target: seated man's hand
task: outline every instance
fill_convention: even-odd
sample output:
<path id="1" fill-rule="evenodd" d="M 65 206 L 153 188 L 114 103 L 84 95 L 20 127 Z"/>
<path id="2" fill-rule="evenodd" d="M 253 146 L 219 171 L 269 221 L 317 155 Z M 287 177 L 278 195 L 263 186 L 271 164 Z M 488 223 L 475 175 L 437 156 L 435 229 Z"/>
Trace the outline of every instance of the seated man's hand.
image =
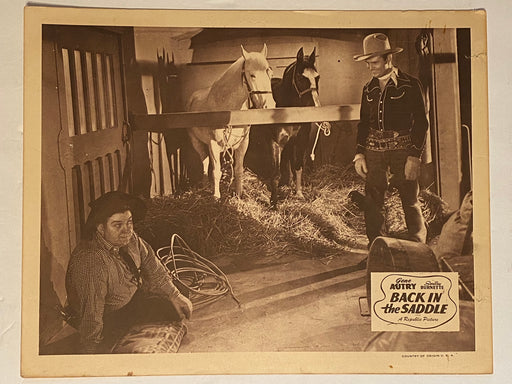
<path id="1" fill-rule="evenodd" d="M 171 299 L 171 301 L 180 317 L 180 319 L 185 319 L 183 318 L 190 319 L 193 310 L 193 306 L 191 302 L 188 298 L 181 294 L 179 294 L 179 295 Z"/>

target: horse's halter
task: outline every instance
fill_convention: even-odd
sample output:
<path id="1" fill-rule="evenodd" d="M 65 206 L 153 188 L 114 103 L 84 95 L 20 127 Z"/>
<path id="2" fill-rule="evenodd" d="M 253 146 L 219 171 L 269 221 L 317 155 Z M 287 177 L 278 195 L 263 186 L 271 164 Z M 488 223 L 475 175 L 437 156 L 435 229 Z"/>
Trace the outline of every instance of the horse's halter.
<path id="1" fill-rule="evenodd" d="M 252 90 L 246 76 L 245 67 L 245 59 L 243 62 L 241 74 L 242 79 L 242 83 L 246 85 L 249 95 L 249 108 L 251 103 L 254 105 L 256 104 L 252 99 L 253 94 L 254 95 L 263 94 L 272 94 L 272 90 Z M 267 69 L 267 76 L 268 74 L 270 79 L 270 76 Z"/>
<path id="2" fill-rule="evenodd" d="M 295 62 L 293 65 L 293 67 L 292 84 L 299 98 L 299 99 L 306 94 L 317 90 L 316 86 L 314 87 L 310 87 L 302 91 L 300 91 L 297 85 L 295 80 L 296 74 L 296 68 L 297 66 Z"/>

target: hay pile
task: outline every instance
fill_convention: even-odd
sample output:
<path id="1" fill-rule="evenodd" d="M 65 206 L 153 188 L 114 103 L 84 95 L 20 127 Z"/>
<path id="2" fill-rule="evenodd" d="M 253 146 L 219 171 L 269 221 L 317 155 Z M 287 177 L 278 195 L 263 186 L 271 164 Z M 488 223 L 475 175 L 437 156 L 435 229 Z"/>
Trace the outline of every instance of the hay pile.
<path id="1" fill-rule="evenodd" d="M 421 209 L 427 228 L 427 242 L 436 236 L 440 234 L 442 227 L 448 218 L 453 212 L 445 201 L 433 193 L 427 190 L 421 190 L 418 199 L 420 203 Z M 393 188 L 389 193 L 384 205 L 386 230 L 391 237 L 403 237 L 407 235 L 407 230 L 404 213 L 398 191 Z"/>
<path id="2" fill-rule="evenodd" d="M 312 172 L 306 176 L 307 184 L 304 188 L 305 201 L 296 199 L 288 188 L 282 190 L 283 197 L 277 211 L 270 210 L 269 205 L 270 194 L 264 184 L 250 171 L 244 173 L 244 197 L 240 199 L 233 197 L 224 198 L 221 202 L 214 202 L 208 190 L 200 190 L 184 194 L 180 198 L 168 197 L 155 198 L 147 201 L 148 211 L 145 221 L 137 223 L 136 231 L 156 248 L 169 245 L 171 235 L 176 232 L 188 243 L 191 248 L 203 256 L 213 259 L 217 256 L 264 258 L 279 258 L 285 254 L 308 257 L 319 257 L 334 256 L 350 248 L 366 248 L 363 213 L 348 199 L 349 192 L 354 189 L 363 190 L 362 182 L 350 165 L 346 167 L 332 166 L 325 166 Z"/>

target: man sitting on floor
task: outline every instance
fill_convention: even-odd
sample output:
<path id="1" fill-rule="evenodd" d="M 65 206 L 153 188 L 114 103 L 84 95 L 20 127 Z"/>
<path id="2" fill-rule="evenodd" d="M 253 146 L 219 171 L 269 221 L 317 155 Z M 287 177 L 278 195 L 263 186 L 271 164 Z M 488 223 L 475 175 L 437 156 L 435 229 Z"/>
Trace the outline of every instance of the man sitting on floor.
<path id="1" fill-rule="evenodd" d="M 133 229 L 133 221 L 143 218 L 146 208 L 141 200 L 121 192 L 116 191 L 107 193 L 90 204 L 91 210 L 85 226 L 85 236 L 72 253 L 67 272 L 66 279 L 69 307 L 76 320 L 76 326 L 80 334 L 81 346 L 80 353 L 108 353 L 113 343 L 133 325 L 154 321 L 175 321 L 190 317 L 192 310 L 192 303 L 176 288 L 167 272 L 156 256 L 150 245 L 136 234 Z"/>

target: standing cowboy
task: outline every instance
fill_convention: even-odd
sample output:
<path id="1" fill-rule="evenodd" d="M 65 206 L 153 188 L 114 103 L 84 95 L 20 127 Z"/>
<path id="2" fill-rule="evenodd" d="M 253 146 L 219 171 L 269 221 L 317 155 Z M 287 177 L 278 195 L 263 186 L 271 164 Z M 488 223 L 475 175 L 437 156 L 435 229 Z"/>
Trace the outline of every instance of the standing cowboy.
<path id="1" fill-rule="evenodd" d="M 363 54 L 354 56 L 354 61 L 365 61 L 373 78 L 363 88 L 359 123 L 358 127 L 356 155 L 354 161 L 356 172 L 366 180 L 365 218 L 366 230 L 370 245 L 376 237 L 385 235 L 384 218 L 382 214 L 385 193 L 388 187 L 388 171 L 392 176 L 393 183 L 398 189 L 403 207 L 410 241 L 426 242 L 426 230 L 418 199 L 419 188 L 418 179 L 420 168 L 420 157 L 424 148 L 426 133 L 428 126 L 420 81 L 400 70 L 392 64 L 392 54 L 402 52 L 402 48 L 391 48 L 388 37 L 381 33 L 375 33 L 365 37 L 363 41 Z"/>

